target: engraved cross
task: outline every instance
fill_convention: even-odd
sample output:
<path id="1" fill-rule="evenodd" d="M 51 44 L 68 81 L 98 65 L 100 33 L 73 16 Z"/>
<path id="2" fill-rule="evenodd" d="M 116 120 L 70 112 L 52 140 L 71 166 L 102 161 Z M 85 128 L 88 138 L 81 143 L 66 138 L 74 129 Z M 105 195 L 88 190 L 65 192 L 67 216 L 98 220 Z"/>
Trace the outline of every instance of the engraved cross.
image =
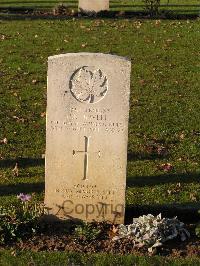
<path id="1" fill-rule="evenodd" d="M 83 180 L 88 180 L 88 173 L 89 157 L 89 153 L 92 154 L 89 152 L 90 138 L 92 137 L 88 136 L 89 137 L 85 136 L 84 135 L 85 141 L 85 150 L 83 151 L 79 151 L 81 150 L 77 151 L 73 150 L 73 155 L 76 155 L 76 153 L 84 153 L 84 175 Z M 100 158 L 100 151 L 94 153 L 97 153 L 99 158 Z"/>

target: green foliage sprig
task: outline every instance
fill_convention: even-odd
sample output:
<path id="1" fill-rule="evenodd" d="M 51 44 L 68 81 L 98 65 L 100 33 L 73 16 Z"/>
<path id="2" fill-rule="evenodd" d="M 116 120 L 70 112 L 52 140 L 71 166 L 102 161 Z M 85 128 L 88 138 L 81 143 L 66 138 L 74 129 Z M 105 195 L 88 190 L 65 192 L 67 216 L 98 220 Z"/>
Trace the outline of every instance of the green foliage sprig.
<path id="1" fill-rule="evenodd" d="M 75 229 L 75 237 L 81 240 L 86 241 L 91 241 L 97 239 L 98 237 L 101 232 L 102 231 L 96 228 L 91 224 L 87 223 L 82 223 L 82 224 L 77 226 Z"/>

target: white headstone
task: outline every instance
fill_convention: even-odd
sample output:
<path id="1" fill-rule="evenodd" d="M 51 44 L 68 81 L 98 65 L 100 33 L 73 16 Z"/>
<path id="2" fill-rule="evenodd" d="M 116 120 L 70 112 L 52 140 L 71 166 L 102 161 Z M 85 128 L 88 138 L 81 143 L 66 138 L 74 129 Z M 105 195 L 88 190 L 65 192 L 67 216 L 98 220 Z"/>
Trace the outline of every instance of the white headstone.
<path id="1" fill-rule="evenodd" d="M 79 53 L 77 54 L 66 54 L 49 57 L 48 64 L 48 86 L 47 111 L 46 156 L 46 171 L 45 194 L 45 202 L 51 214 L 62 219 L 73 218 L 89 221 L 107 221 L 119 223 L 123 222 L 124 217 L 126 178 L 127 151 L 129 105 L 130 81 L 131 62 L 123 57 L 105 54 Z"/>
<path id="2" fill-rule="evenodd" d="M 102 11 L 106 11 L 109 10 L 109 0 L 79 0 L 79 10 L 84 13 L 92 14 L 97 13 Z"/>

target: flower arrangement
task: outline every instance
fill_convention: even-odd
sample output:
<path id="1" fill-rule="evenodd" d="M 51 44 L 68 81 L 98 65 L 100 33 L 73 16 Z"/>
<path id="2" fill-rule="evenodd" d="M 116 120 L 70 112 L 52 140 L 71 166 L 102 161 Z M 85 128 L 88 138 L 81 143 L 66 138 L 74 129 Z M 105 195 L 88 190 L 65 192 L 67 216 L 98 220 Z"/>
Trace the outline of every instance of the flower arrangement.
<path id="1" fill-rule="evenodd" d="M 16 240 L 20 239 L 25 236 L 35 233 L 39 227 L 39 219 L 44 213 L 44 206 L 34 201 L 33 197 L 31 195 L 27 194 L 20 193 L 17 197 L 18 201 L 17 204 L 13 204 L 6 207 L 0 206 L 0 244 L 4 244 Z"/>
<path id="2" fill-rule="evenodd" d="M 171 219 L 167 218 L 162 218 L 160 213 L 157 217 L 150 214 L 148 215 L 144 215 L 133 219 L 133 223 L 129 225 L 124 225 L 122 224 L 118 226 L 117 235 L 113 239 L 114 241 L 119 240 L 123 238 L 133 238 L 135 245 L 140 248 L 144 247 L 148 248 L 149 253 L 152 253 L 157 247 L 162 246 L 163 243 L 167 241 L 175 238 L 180 237 L 181 241 L 185 241 L 186 239 L 190 237 L 190 233 L 184 228 L 184 223 L 180 222 L 176 217 Z"/>

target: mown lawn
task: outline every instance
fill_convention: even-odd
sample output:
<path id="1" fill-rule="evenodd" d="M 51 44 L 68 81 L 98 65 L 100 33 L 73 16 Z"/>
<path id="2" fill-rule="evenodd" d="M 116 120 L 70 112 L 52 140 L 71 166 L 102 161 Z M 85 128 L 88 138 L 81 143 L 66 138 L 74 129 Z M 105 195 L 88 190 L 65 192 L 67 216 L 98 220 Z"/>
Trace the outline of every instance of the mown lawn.
<path id="1" fill-rule="evenodd" d="M 127 186 L 127 206 L 148 206 L 151 213 L 151 206 L 159 205 L 200 207 L 200 186 L 199 182 L 200 172 L 200 93 L 199 86 L 200 52 L 199 48 L 200 38 L 200 20 L 167 20 L 79 19 L 75 18 L 63 20 L 2 20 L 0 22 L 0 150 L 0 204 L 9 204 L 16 201 L 16 195 L 21 192 L 34 193 L 39 200 L 43 200 L 44 194 L 44 168 L 45 136 L 46 83 L 47 61 L 48 56 L 62 53 L 77 52 L 97 52 L 110 53 L 129 57 L 132 61 L 131 92 L 128 155 Z M 47 259 L 52 262 L 59 256 L 61 266 L 67 258 L 67 254 L 23 254 L 17 257 L 2 253 L 2 265 L 26 265 L 31 255 L 36 261 L 36 265 L 44 265 Z M 150 265 L 185 265 L 184 261 L 170 262 L 162 261 L 158 258 Z M 124 265 L 131 265 L 133 257 L 119 258 L 119 264 L 123 261 Z M 136 264 L 147 265 L 151 259 L 145 258 L 136 259 Z M 12 170 L 18 161 L 19 175 L 15 176 Z M 161 166 L 168 162 L 171 166 L 170 171 L 164 171 Z M 198 265 L 198 262 L 188 261 L 187 265 Z M 95 265 L 101 265 L 102 258 Z M 106 262 L 107 258 L 103 265 L 112 265 Z M 12 259 L 19 261 L 12 264 Z M 4 257 L 8 256 L 8 264 Z M 165 152 L 158 153 L 159 149 Z"/>
<path id="2" fill-rule="evenodd" d="M 56 0 L 0 0 L 0 8 L 16 7 L 21 8 L 47 9 L 51 9 L 60 3 L 62 3 L 69 7 L 73 8 L 76 10 L 78 6 L 78 0 L 62 0 L 64 1 Z M 161 6 L 160 10 L 167 10 L 174 11 L 177 13 L 182 13 L 187 14 L 189 13 L 198 15 L 200 10 L 200 4 L 199 0 L 161 0 Z M 118 11 L 122 10 L 129 11 L 143 11 L 144 9 L 144 2 L 141 0 L 110 0 L 110 10 L 113 11 Z"/>
<path id="3" fill-rule="evenodd" d="M 46 86 L 47 56 L 63 53 L 85 51 L 111 53 L 129 57 L 132 61 L 131 94 L 128 157 L 127 186 L 127 205 L 186 204 L 199 205 L 200 193 L 199 177 L 200 173 L 200 116 L 199 65 L 200 20 L 176 21 L 126 20 L 98 19 L 94 20 L 84 19 L 70 19 L 68 20 L 46 20 L 0 21 L 0 32 L 1 41 L 0 50 L 0 72 L 1 76 L 0 91 L 0 140 L 7 138 L 8 144 L 0 143 L 0 190 L 1 194 L 0 202 L 4 204 L 15 200 L 16 193 L 25 192 L 35 192 L 39 199 L 43 199 L 44 177 L 45 131 Z M 170 163 L 172 167 L 171 171 L 165 172 L 160 165 L 165 163 Z M 12 171 L 17 161 L 19 166 L 19 176 L 14 176 Z M 160 156 L 156 150 L 163 147 L 168 151 Z"/>
<path id="4" fill-rule="evenodd" d="M 0 265 L 7 266 L 25 266 L 29 265 L 40 266 L 46 266 L 57 265 L 55 266 L 83 265 L 94 266 L 92 265 L 101 266 L 111 266 L 117 265 L 130 266 L 135 265 L 140 266 L 165 266 L 199 266 L 200 262 L 197 258 L 179 259 L 162 258 L 158 256 L 148 257 L 146 256 L 142 257 L 130 255 L 124 256 L 105 254 L 85 254 L 75 253 L 53 252 L 36 252 L 38 253 L 31 252 L 27 252 L 5 251 L 0 253 Z"/>

